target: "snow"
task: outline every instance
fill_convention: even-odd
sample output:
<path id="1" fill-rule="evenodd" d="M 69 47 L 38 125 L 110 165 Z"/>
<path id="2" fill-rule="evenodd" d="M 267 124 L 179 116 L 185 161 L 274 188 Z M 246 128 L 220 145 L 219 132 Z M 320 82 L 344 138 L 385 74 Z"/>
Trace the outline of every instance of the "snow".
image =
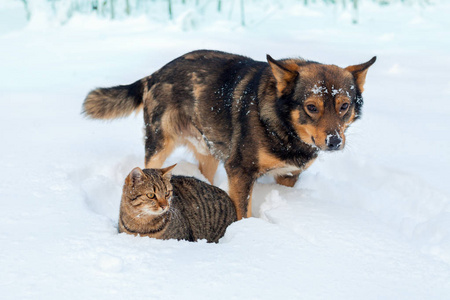
<path id="1" fill-rule="evenodd" d="M 316 84 L 311 90 L 312 93 L 317 95 L 328 94 L 328 91 L 326 87 L 321 85 L 319 86 Z M 324 82 L 320 81 L 319 84 L 324 84 Z"/>
<path id="2" fill-rule="evenodd" d="M 1 143 L 0 152 L 0 299 L 383 299 L 450 299 L 450 186 L 447 181 L 450 162 L 450 141 L 446 137 L 450 128 L 450 39 L 449 5 L 442 1 L 427 7 L 393 5 L 382 7 L 364 1 L 358 17 L 359 24 L 353 26 L 349 12 L 321 5 L 305 8 L 296 1 L 286 1 L 277 5 L 262 7 L 272 14 L 267 20 L 250 18 L 261 13 L 247 6 L 250 25 L 246 28 L 190 12 L 180 14 L 172 23 L 165 20 L 152 21 L 144 16 L 112 22 L 79 15 L 62 25 L 39 15 L 28 24 L 16 18 L 23 8 L 11 4 L 0 6 L 0 112 Z M 274 58 L 299 57 L 344 66 L 362 63 L 377 54 L 378 60 L 369 70 L 365 87 L 363 115 L 348 131 L 344 151 L 322 154 L 302 176 L 294 188 L 278 186 L 270 176 L 260 178 L 253 191 L 253 217 L 232 224 L 218 244 L 142 238 L 116 233 L 122 183 L 126 175 L 136 166 L 143 167 L 144 154 L 142 113 L 128 118 L 106 122 L 84 119 L 80 113 L 83 100 L 88 91 L 96 87 L 130 83 L 149 74 L 182 53 L 201 48 L 215 49 L 246 55 L 263 61 L 268 53 Z M 205 181 L 192 155 L 181 147 L 166 161 L 165 166 L 177 163 L 174 173 L 194 176 Z M 214 183 L 222 189 L 229 189 L 224 168 L 220 165 Z"/>

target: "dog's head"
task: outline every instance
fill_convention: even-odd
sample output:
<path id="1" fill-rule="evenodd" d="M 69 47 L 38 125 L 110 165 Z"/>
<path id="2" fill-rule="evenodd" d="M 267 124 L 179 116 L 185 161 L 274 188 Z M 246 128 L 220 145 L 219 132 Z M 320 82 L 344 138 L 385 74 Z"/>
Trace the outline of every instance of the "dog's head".
<path id="1" fill-rule="evenodd" d="M 349 125 L 360 117 L 363 101 L 362 94 L 368 68 L 376 61 L 376 57 L 365 63 L 342 68 L 332 65 L 327 65 L 295 59 L 276 61 L 267 54 L 267 58 L 276 82 L 277 96 L 280 106 L 289 107 L 288 111 L 294 130 L 303 142 L 317 147 L 322 150 L 338 150 L 343 148 L 345 144 L 345 132 Z"/>

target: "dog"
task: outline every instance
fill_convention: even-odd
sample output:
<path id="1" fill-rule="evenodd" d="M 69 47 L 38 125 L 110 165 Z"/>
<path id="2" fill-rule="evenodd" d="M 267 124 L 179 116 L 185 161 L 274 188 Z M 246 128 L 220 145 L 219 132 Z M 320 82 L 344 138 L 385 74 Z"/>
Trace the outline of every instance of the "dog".
<path id="1" fill-rule="evenodd" d="M 254 183 L 258 177 L 266 173 L 273 173 L 278 184 L 293 187 L 301 172 L 308 168 L 316 158 L 320 150 L 333 151 L 342 149 L 345 144 L 345 130 L 360 117 L 363 103 L 362 94 L 368 69 L 376 60 L 376 56 L 364 63 L 343 68 L 302 59 L 290 59 L 276 60 L 267 54 L 267 62 L 260 62 L 244 56 L 209 50 L 198 50 L 186 54 L 173 60 L 151 75 L 128 85 L 94 89 L 87 96 L 83 104 L 83 113 L 88 117 L 98 119 L 112 119 L 127 116 L 143 107 L 145 126 L 145 168 L 160 168 L 177 145 L 187 145 L 193 152 L 199 163 L 199 170 L 212 183 L 219 161 L 224 162 L 229 184 L 229 195 L 235 204 L 238 219 L 251 216 L 251 195 Z"/>

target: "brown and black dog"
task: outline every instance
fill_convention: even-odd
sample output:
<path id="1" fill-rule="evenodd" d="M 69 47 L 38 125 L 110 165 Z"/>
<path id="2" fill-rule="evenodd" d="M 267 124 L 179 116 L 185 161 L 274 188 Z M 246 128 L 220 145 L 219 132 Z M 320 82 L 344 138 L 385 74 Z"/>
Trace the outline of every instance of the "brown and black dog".
<path id="1" fill-rule="evenodd" d="M 267 54 L 267 62 L 255 61 L 247 57 L 217 51 L 202 50 L 188 53 L 170 62 L 151 75 L 129 85 L 95 89 L 88 94 L 83 105 L 84 113 L 90 117 L 100 119 L 112 119 L 126 116 L 143 107 L 146 133 L 145 140 L 145 168 L 160 168 L 177 145 L 187 145 L 194 153 L 199 162 L 199 169 L 212 184 L 219 161 L 223 161 L 228 176 L 230 197 L 234 201 L 239 219 L 251 216 L 251 195 L 254 182 L 261 175 L 270 172 L 274 174 L 278 183 L 288 186 L 294 186 L 300 173 L 312 163 L 320 150 L 332 151 L 342 149 L 345 143 L 345 131 L 351 123 L 360 117 L 361 113 L 363 88 L 368 68 L 375 62 L 376 57 L 365 63 L 344 68 L 300 59 L 275 60 Z"/>

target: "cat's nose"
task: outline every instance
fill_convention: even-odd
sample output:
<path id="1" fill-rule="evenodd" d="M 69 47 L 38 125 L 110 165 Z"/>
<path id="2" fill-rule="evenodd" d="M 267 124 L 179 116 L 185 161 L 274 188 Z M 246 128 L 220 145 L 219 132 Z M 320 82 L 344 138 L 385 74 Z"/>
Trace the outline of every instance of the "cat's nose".
<path id="1" fill-rule="evenodd" d="M 168 205 L 160 205 L 160 206 L 162 210 L 166 210 L 168 207 Z"/>

